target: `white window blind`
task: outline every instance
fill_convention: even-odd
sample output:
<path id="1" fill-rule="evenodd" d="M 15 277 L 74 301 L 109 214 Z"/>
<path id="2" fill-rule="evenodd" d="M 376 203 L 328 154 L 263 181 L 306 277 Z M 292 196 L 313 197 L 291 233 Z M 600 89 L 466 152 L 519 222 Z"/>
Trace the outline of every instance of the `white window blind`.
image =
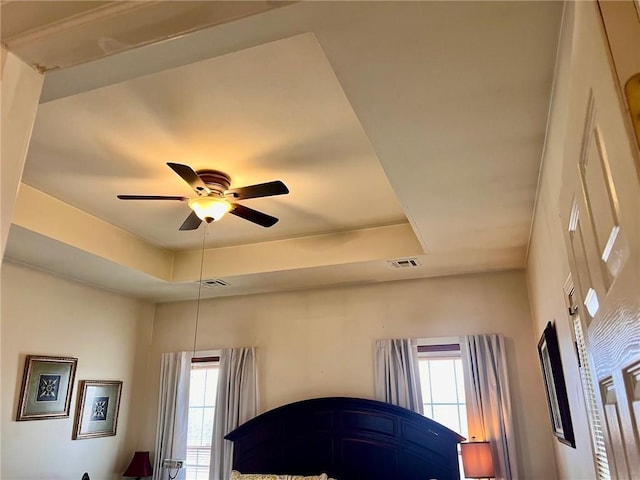
<path id="1" fill-rule="evenodd" d="M 588 419 L 590 427 L 592 441 L 595 457 L 595 463 L 598 480 L 610 480 L 610 473 L 604 439 L 604 434 L 600 417 L 597 405 L 596 396 L 593 379 L 591 373 L 582 324 L 579 316 L 575 315 L 572 319 L 575 338 L 580 366 L 580 373 L 585 400 Z"/>

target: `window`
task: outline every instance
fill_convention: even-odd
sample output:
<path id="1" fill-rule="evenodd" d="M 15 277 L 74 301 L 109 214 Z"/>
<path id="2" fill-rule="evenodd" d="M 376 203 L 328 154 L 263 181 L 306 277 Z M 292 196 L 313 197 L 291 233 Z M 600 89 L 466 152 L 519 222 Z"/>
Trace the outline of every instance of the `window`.
<path id="1" fill-rule="evenodd" d="M 193 358 L 191 368 L 187 441 L 187 456 L 185 464 L 186 472 L 186 480 L 209 480 L 209 474 L 214 415 L 218 383 L 219 361 L 218 357 L 208 357 L 204 358 Z"/>
<path id="2" fill-rule="evenodd" d="M 424 415 L 455 431 L 464 437 L 468 437 L 468 430 L 462 364 L 459 345 L 435 345 L 419 347 L 419 361 L 420 379 L 424 410 Z"/>
<path id="3" fill-rule="evenodd" d="M 469 439 L 462 362 L 459 344 L 448 344 L 444 345 L 424 345 L 418 347 L 419 357 L 419 367 L 421 390 L 423 402 L 423 414 L 465 437 Z M 460 453 L 458 449 L 461 478 L 464 478 Z"/>

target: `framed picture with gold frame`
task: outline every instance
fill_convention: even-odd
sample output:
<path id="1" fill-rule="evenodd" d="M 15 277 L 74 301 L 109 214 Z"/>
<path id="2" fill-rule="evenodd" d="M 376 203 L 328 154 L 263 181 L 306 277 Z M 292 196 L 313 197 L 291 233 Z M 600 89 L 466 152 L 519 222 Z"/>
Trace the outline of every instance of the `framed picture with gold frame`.
<path id="1" fill-rule="evenodd" d="M 84 439 L 116 435 L 117 424 L 122 385 L 122 381 L 82 380 L 79 385 L 79 393 L 72 439 Z"/>
<path id="2" fill-rule="evenodd" d="M 70 403 L 78 358 L 69 357 L 27 355 L 26 358 L 16 419 L 17 421 L 51 419 L 69 417 Z"/>

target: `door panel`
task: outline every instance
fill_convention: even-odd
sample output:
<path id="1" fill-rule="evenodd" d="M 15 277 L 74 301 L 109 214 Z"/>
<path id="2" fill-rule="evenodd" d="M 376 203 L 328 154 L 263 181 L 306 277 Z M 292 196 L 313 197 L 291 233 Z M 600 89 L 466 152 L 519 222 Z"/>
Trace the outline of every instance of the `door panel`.
<path id="1" fill-rule="evenodd" d="M 640 432 L 640 363 L 628 368 L 626 373 L 627 395 L 632 406 L 633 421 L 636 432 Z"/>
<path id="2" fill-rule="evenodd" d="M 622 427 L 619 414 L 617 398 L 615 386 L 611 378 L 606 378 L 601 384 L 601 390 L 604 406 L 606 426 L 609 433 L 612 454 L 609 459 L 609 463 L 613 477 L 619 479 L 628 478 L 629 467 L 628 466 Z"/>
<path id="3" fill-rule="evenodd" d="M 639 418 L 640 408 L 640 174 L 635 141 L 622 97 L 622 90 L 611 58 L 598 4 L 593 2 L 575 2 L 571 95 L 561 193 L 559 203 L 572 274 L 581 303 L 587 329 L 586 347 L 591 361 L 592 373 L 599 387 L 599 405 L 605 428 L 605 438 L 612 476 L 616 478 L 640 478 Z M 635 16 L 636 27 L 640 33 L 640 20 Z M 625 18 L 625 29 L 629 26 Z"/>
<path id="4" fill-rule="evenodd" d="M 584 136 L 585 140 L 580 163 L 581 182 L 583 186 L 585 201 L 598 254 L 600 258 L 599 264 L 605 288 L 607 291 L 613 279 L 617 275 L 628 257 L 628 249 L 625 244 L 624 237 L 620 230 L 619 213 L 619 201 L 611 172 L 611 167 L 604 140 L 596 119 L 595 100 L 592 95 L 589 101 L 589 105 L 587 113 L 587 123 Z"/>

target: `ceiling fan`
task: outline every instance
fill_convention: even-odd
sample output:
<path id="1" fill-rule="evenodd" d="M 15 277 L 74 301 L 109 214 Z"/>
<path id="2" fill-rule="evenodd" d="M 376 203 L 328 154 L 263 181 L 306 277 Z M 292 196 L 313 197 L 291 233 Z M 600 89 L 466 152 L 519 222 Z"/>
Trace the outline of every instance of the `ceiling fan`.
<path id="1" fill-rule="evenodd" d="M 288 194 L 289 190 L 283 182 L 277 181 L 230 189 L 231 180 L 229 176 L 221 171 L 206 169 L 195 171 L 189 166 L 170 162 L 166 164 L 196 191 L 198 196 L 192 198 L 181 196 L 133 195 L 116 195 L 120 200 L 171 200 L 188 202 L 189 207 L 193 210 L 180 227 L 179 230 L 196 230 L 203 221 L 210 223 L 223 217 L 227 212 L 264 227 L 270 227 L 278 222 L 278 218 L 234 202 L 240 200 L 278 195 Z"/>

